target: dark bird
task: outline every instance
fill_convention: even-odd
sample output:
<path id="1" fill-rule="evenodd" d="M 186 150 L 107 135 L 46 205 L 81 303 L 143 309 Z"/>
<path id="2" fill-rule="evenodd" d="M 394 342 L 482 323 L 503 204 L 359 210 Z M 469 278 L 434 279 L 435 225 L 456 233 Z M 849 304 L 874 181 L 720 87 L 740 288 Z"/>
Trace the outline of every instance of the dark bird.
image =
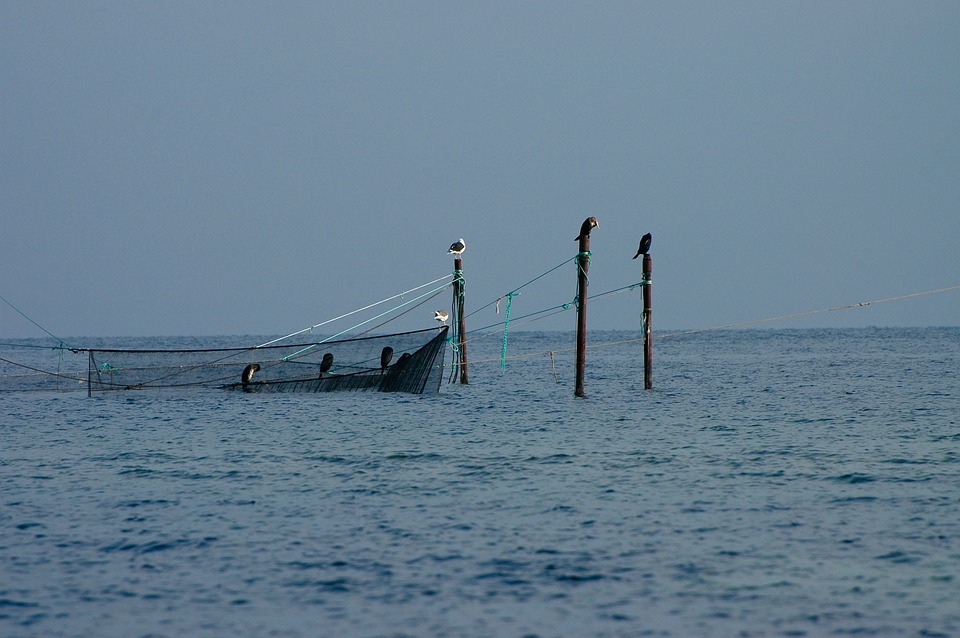
<path id="1" fill-rule="evenodd" d="M 406 366 L 412 354 L 404 352 L 399 358 L 397 362 L 393 366 L 398 372 L 403 370 Z"/>
<path id="2" fill-rule="evenodd" d="M 320 369 L 319 378 L 323 379 L 323 374 L 329 371 L 332 367 L 334 361 L 334 357 L 332 353 L 325 353 L 322 358 Z"/>
<path id="3" fill-rule="evenodd" d="M 651 233 L 647 233 L 641 238 L 638 249 L 636 255 L 632 258 L 635 259 L 641 255 L 645 255 L 648 254 L 652 239 Z"/>
<path id="4" fill-rule="evenodd" d="M 580 230 L 580 234 L 574 239 L 579 241 L 582 237 L 589 236 L 592 229 L 596 227 L 599 227 L 599 223 L 596 217 L 588 217 L 583 223 Z"/>
<path id="5" fill-rule="evenodd" d="M 448 250 L 448 254 L 453 254 L 458 256 L 462 255 L 465 249 L 465 242 L 463 238 L 459 238 L 458 241 L 453 243 Z"/>
<path id="6" fill-rule="evenodd" d="M 261 367 L 257 362 L 246 366 L 242 372 L 241 379 L 242 389 L 246 392 L 252 392 L 253 390 L 249 387 L 255 372 L 259 371 Z"/>
<path id="7" fill-rule="evenodd" d="M 381 365 L 381 374 L 383 374 L 389 365 L 393 355 L 393 348 L 389 346 L 386 346 L 382 349 L 380 361 Z"/>
<path id="8" fill-rule="evenodd" d="M 253 377 L 255 372 L 259 371 L 261 367 L 258 363 L 254 363 L 246 366 L 243 371 L 241 377 L 241 381 L 244 386 L 250 383 Z"/>

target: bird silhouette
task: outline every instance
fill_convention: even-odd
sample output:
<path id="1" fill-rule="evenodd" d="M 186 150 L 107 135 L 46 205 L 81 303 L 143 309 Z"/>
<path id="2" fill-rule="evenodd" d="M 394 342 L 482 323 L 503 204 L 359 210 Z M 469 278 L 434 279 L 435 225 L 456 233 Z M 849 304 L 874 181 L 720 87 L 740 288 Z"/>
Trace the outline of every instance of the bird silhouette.
<path id="1" fill-rule="evenodd" d="M 393 348 L 389 346 L 386 346 L 382 349 L 380 362 L 381 364 L 381 375 L 385 372 L 391 361 L 393 356 Z"/>
<path id="2" fill-rule="evenodd" d="M 333 354 L 328 352 L 323 355 L 321 363 L 320 368 L 319 378 L 323 378 L 324 373 L 328 372 L 332 367 L 334 360 Z"/>
<path id="3" fill-rule="evenodd" d="M 636 254 L 633 258 L 634 260 L 642 254 L 644 255 L 648 254 L 652 239 L 651 233 L 646 233 L 641 239 L 639 245 L 638 250 Z"/>
<path id="4" fill-rule="evenodd" d="M 244 391 L 251 391 L 249 387 L 255 372 L 259 371 L 261 367 L 257 362 L 246 366 L 243 371 L 241 377 L 241 383 Z"/>
<path id="5" fill-rule="evenodd" d="M 599 227 L 599 223 L 596 217 L 591 216 L 584 221 L 582 225 L 580 230 L 580 234 L 574 239 L 579 241 L 582 237 L 589 236 L 592 229 L 596 227 Z"/>

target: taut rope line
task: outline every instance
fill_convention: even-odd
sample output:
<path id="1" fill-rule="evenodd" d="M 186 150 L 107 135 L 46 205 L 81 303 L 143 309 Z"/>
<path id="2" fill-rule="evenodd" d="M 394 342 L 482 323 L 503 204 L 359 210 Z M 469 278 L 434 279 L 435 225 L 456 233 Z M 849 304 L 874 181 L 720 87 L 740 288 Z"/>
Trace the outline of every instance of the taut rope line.
<path id="1" fill-rule="evenodd" d="M 403 296 L 435 283 L 451 277 L 452 276 L 448 274 L 431 281 L 425 283 L 406 291 L 349 312 L 344 314 L 313 325 L 309 327 L 255 346 L 257 348 L 264 347 L 313 330 L 322 326 L 363 311 L 395 299 L 405 297 Z"/>
<path id="2" fill-rule="evenodd" d="M 728 329 L 830 312 L 861 308 L 876 304 L 896 301 L 928 295 L 960 290 L 960 284 L 952 286 L 869 301 L 855 303 L 753 320 L 744 321 L 697 329 L 658 334 L 657 338 L 677 337 L 718 330 Z M 546 351 L 514 355 L 509 355 L 506 359 L 516 359 L 547 355 L 551 353 L 573 351 L 576 347 L 567 347 Z M 588 344 L 587 348 L 598 348 L 644 341 L 642 337 L 630 339 L 594 344 Z M 475 363 L 499 362 L 500 358 L 491 358 L 475 361 Z"/>

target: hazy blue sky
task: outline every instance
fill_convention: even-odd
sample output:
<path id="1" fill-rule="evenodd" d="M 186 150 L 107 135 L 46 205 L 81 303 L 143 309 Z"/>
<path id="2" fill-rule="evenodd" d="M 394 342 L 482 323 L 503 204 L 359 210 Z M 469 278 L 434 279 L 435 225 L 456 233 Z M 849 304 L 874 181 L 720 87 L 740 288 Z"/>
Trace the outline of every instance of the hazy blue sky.
<path id="1" fill-rule="evenodd" d="M 57 336 L 100 335 L 275 334 L 303 327 L 451 272 L 448 244 L 464 236 L 468 310 L 479 307 L 574 256 L 580 223 L 594 214 L 602 226 L 593 232 L 590 293 L 605 292 L 640 280 L 640 260 L 631 260 L 642 233 L 653 232 L 655 329 L 699 328 L 960 285 L 960 2 L 641 2 L 36 2 L 0 0 L 0 294 Z M 774 326 L 959 325 L 960 291 L 768 324 Z M 573 300 L 576 272 L 572 262 L 515 297 L 514 317 Z M 591 304 L 590 328 L 636 328 L 639 291 Z M 42 332 L 0 302 L 0 336 L 43 336 Z M 528 328 L 574 329 L 572 310 Z M 492 307 L 469 318 L 472 328 L 499 320 Z M 432 308 L 449 305 L 447 295 L 418 314 L 418 325 L 432 324 Z"/>

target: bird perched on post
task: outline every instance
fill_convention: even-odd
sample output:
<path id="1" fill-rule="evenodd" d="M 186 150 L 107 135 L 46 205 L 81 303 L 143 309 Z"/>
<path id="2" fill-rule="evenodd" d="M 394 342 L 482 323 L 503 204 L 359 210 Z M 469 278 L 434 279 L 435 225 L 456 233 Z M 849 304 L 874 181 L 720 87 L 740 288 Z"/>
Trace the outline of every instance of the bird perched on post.
<path id="1" fill-rule="evenodd" d="M 596 227 L 599 227 L 599 223 L 596 217 L 591 216 L 584 221 L 582 225 L 580 230 L 580 234 L 574 239 L 579 241 L 582 237 L 589 236 L 592 229 Z"/>
<path id="2" fill-rule="evenodd" d="M 652 239 L 651 233 L 647 233 L 641 238 L 638 249 L 636 255 L 632 258 L 635 259 L 641 255 L 646 255 L 649 251 Z"/>
<path id="3" fill-rule="evenodd" d="M 446 322 L 450 314 L 446 311 L 441 309 L 442 310 L 436 310 L 434 317 L 437 322 L 442 325 L 446 325 Z"/>
<path id="4" fill-rule="evenodd" d="M 459 257 L 464 252 L 465 248 L 465 242 L 463 238 L 459 238 L 457 242 L 455 242 L 450 246 L 448 250 L 448 254 L 453 254 Z"/>

